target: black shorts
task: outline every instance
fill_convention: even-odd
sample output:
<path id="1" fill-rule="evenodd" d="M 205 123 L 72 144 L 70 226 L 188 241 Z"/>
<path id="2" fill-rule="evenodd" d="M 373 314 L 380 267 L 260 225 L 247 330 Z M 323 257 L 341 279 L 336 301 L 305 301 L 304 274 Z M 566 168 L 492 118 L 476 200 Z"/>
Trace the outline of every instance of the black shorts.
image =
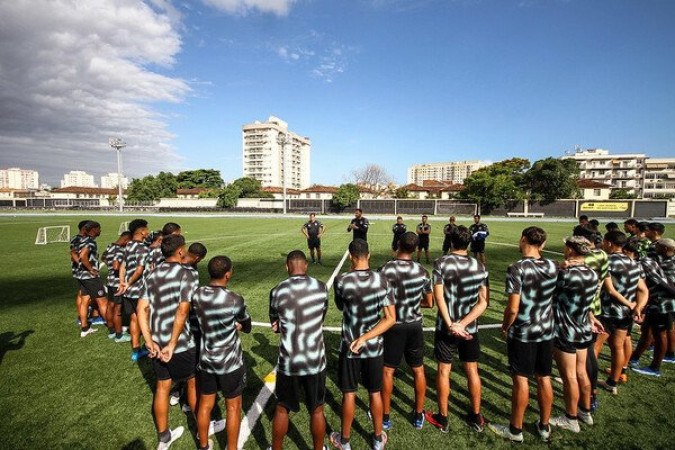
<path id="1" fill-rule="evenodd" d="M 104 297 L 106 297 L 106 292 L 103 284 L 100 278 L 96 278 L 86 279 L 78 279 L 80 290 L 82 295 L 89 296 L 93 299 Z"/>
<path id="2" fill-rule="evenodd" d="M 214 374 L 199 370 L 198 375 L 199 389 L 200 393 L 207 395 L 214 394 L 220 391 L 225 399 L 230 399 L 235 398 L 241 395 L 247 383 L 246 371 L 246 367 L 243 365 L 232 372 L 224 374 Z M 196 351 L 195 358 L 196 360 Z"/>
<path id="3" fill-rule="evenodd" d="M 124 296 L 123 297 L 123 310 L 124 314 L 128 315 L 135 314 L 136 312 L 138 302 L 139 298 L 132 298 Z"/>
<path id="4" fill-rule="evenodd" d="M 649 313 L 646 317 L 645 322 L 650 329 L 656 334 L 667 331 L 671 330 L 673 326 L 673 313 Z"/>
<path id="5" fill-rule="evenodd" d="M 392 245 L 391 246 L 393 251 L 397 251 L 398 249 L 398 244 L 400 237 L 401 236 L 395 236 L 392 241 Z"/>
<path id="6" fill-rule="evenodd" d="M 175 382 L 183 381 L 195 376 L 197 363 L 196 352 L 193 348 L 179 353 L 174 353 L 171 359 L 166 363 L 156 358 L 151 359 L 153 367 L 157 380 L 166 380 L 170 379 Z"/>
<path id="7" fill-rule="evenodd" d="M 428 250 L 429 248 L 429 239 L 428 237 L 424 238 L 421 236 L 429 236 L 427 235 L 418 235 L 419 237 L 418 246 L 418 250 Z"/>
<path id="8" fill-rule="evenodd" d="M 321 243 L 320 238 L 316 237 L 311 237 L 307 239 L 307 244 L 309 249 L 320 249 L 321 245 Z"/>
<path id="9" fill-rule="evenodd" d="M 423 366 L 424 348 L 424 343 L 422 321 L 410 323 L 397 323 L 383 334 L 384 346 L 384 352 L 383 354 L 384 366 L 392 368 L 397 368 L 400 364 L 402 357 L 405 356 L 406 363 L 412 368 Z"/>
<path id="10" fill-rule="evenodd" d="M 436 330 L 434 338 L 434 357 L 438 362 L 446 364 L 452 364 L 454 356 L 459 356 L 459 360 L 463 362 L 477 362 L 480 355 L 480 343 L 478 333 L 472 334 L 473 339 L 469 340 L 463 339 L 446 332 Z"/>
<path id="11" fill-rule="evenodd" d="M 485 249 L 485 241 L 472 241 L 470 245 L 470 251 L 473 253 L 484 253 Z"/>
<path id="12" fill-rule="evenodd" d="M 542 376 L 550 376 L 552 371 L 552 360 L 553 340 L 549 340 L 540 342 L 523 342 L 512 339 L 507 339 L 507 348 L 509 365 L 512 375 L 518 375 L 528 377 L 535 375 Z"/>
<path id="13" fill-rule="evenodd" d="M 443 253 L 443 254 L 447 254 L 450 249 L 452 244 L 450 243 L 452 242 L 447 239 L 445 240 L 444 240 L 442 249 Z"/>
<path id="14" fill-rule="evenodd" d="M 611 334 L 618 330 L 624 330 L 630 332 L 632 328 L 633 322 L 633 317 L 621 318 L 613 318 L 601 316 L 599 319 L 603 325 L 605 329 L 605 331 Z"/>
<path id="15" fill-rule="evenodd" d="M 107 297 L 108 301 L 113 303 L 117 305 L 123 303 L 123 297 L 121 296 L 114 296 L 115 292 L 117 292 L 118 288 L 116 287 L 107 286 Z"/>
<path id="16" fill-rule="evenodd" d="M 558 338 L 554 338 L 554 347 L 558 350 L 565 353 L 575 354 L 579 350 L 588 349 L 593 343 L 593 339 L 586 342 L 572 342 L 564 340 Z"/>
<path id="17" fill-rule="evenodd" d="M 368 358 L 348 358 L 345 352 L 340 352 L 338 363 L 338 386 L 343 393 L 357 391 L 359 382 L 371 393 L 377 392 L 381 391 L 383 375 L 383 356 Z"/>
<path id="18" fill-rule="evenodd" d="M 310 414 L 318 407 L 325 403 L 326 381 L 326 371 L 324 370 L 317 374 L 301 376 L 291 376 L 280 373 L 276 374 L 276 388 L 275 390 L 278 404 L 290 411 L 298 412 L 300 408 L 300 396 L 302 391 L 304 394 L 305 404 Z"/>

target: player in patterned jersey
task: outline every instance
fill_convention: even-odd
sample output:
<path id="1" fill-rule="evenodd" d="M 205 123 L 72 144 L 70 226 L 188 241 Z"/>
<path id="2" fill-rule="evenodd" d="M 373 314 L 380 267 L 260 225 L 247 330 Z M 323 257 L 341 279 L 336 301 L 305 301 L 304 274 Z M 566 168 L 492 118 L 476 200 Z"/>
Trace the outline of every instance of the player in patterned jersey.
<path id="1" fill-rule="evenodd" d="M 367 242 L 361 239 L 354 239 L 349 246 L 351 270 L 338 276 L 334 282 L 335 301 L 337 308 L 343 312 L 342 335 L 338 366 L 338 385 L 343 394 L 341 432 L 332 432 L 330 439 L 332 444 L 339 449 L 352 449 L 349 443 L 359 379 L 369 393 L 370 407 L 374 428 L 373 449 L 378 450 L 383 449 L 388 436 L 382 429 L 382 404 L 381 393 L 383 370 L 383 340 L 381 335 L 395 323 L 396 317 L 393 292 L 384 276 L 369 269 L 369 254 Z"/>
<path id="2" fill-rule="evenodd" d="M 301 250 L 294 250 L 287 255 L 286 266 L 289 277 L 280 283 L 270 291 L 269 315 L 272 328 L 276 333 L 280 333 L 279 352 L 277 368 L 276 389 L 277 403 L 273 420 L 273 436 L 271 449 L 281 450 L 284 438 L 288 431 L 290 411 L 297 412 L 300 407 L 299 403 L 300 393 L 304 391 L 306 407 L 310 415 L 310 429 L 313 439 L 313 450 L 323 450 L 326 427 L 324 412 L 326 372 L 326 359 L 323 335 L 323 324 L 328 306 L 328 292 L 325 284 L 307 275 L 307 257 Z"/>
<path id="3" fill-rule="evenodd" d="M 670 279 L 660 266 L 658 261 L 648 257 L 638 259 L 645 274 L 645 280 L 649 291 L 648 298 L 648 303 L 645 309 L 645 319 L 641 328 L 641 334 L 639 342 L 630 359 L 629 366 L 636 372 L 646 375 L 659 377 L 661 364 L 666 354 L 668 341 L 668 333 L 672 327 L 673 321 L 672 314 L 675 308 L 675 274 L 670 273 Z M 675 254 L 675 241 L 671 239 L 658 239 L 655 248 L 660 261 L 666 261 L 673 258 Z M 654 350 L 652 362 L 648 367 L 640 367 L 639 360 L 641 356 L 653 340 L 654 344 Z M 630 243 L 624 247 L 624 252 L 635 260 L 637 256 L 637 246 Z"/>
<path id="4" fill-rule="evenodd" d="M 86 233 L 84 229 L 85 226 L 89 220 L 84 220 L 78 223 L 78 233 L 70 240 L 70 253 L 69 251 L 71 266 L 71 273 L 76 285 L 77 290 L 75 299 L 76 311 L 78 318 L 78 323 L 81 327 L 81 322 L 79 318 L 80 310 L 80 306 L 83 301 L 90 302 L 89 297 L 85 300 L 82 292 L 80 289 L 80 284 L 77 278 L 77 274 L 80 262 L 79 257 L 79 248 L 81 240 L 86 237 Z"/>
<path id="5" fill-rule="evenodd" d="M 400 238 L 406 231 L 406 226 L 403 222 L 402 216 L 397 216 L 396 223 L 392 227 L 393 238 L 391 248 L 392 246 L 392 256 L 396 257 L 398 250 L 398 242 Z"/>
<path id="6" fill-rule="evenodd" d="M 138 308 L 138 320 L 144 338 L 149 349 L 153 368 L 157 380 L 153 400 L 153 414 L 159 442 L 158 449 L 168 449 L 171 444 L 183 434 L 183 427 L 179 427 L 172 431 L 168 425 L 169 407 L 169 397 L 172 381 L 176 382 L 185 381 L 187 399 L 192 411 L 196 410 L 197 399 L 195 378 L 196 360 L 195 344 L 187 322 L 192 297 L 198 287 L 198 282 L 192 273 L 181 263 L 185 252 L 185 239 L 181 236 L 167 236 L 162 243 L 162 249 L 165 259 L 147 278 L 139 293 Z M 130 230 L 134 229 L 130 223 Z"/>
<path id="7" fill-rule="evenodd" d="M 429 241 L 431 230 L 431 225 L 427 222 L 428 218 L 427 215 L 422 215 L 422 222 L 417 226 L 416 230 L 418 237 L 417 258 L 417 262 L 420 262 L 421 251 L 424 250 L 427 264 L 431 263 L 430 262 L 429 251 Z"/>
<path id="8" fill-rule="evenodd" d="M 129 223 L 129 230 L 132 234 L 132 241 L 127 244 L 123 263 L 120 269 L 120 287 L 117 294 L 123 296 L 123 312 L 130 318 L 129 327 L 132 349 L 131 360 L 136 361 L 141 358 L 147 356 L 148 352 L 147 348 L 141 348 L 140 341 L 140 331 L 137 314 L 137 307 L 138 301 L 145 288 L 145 280 L 148 275 L 148 261 L 149 253 L 148 248 L 144 243 L 149 233 L 147 220 L 142 219 L 135 219 Z"/>
<path id="9" fill-rule="evenodd" d="M 209 261 L 208 268 L 210 279 L 209 285 L 198 288 L 192 299 L 192 307 L 202 333 L 201 340 L 202 344 L 199 353 L 199 387 L 200 393 L 197 417 L 199 448 L 205 450 L 213 448 L 213 443 L 207 439 L 214 422 L 210 420 L 212 411 L 216 401 L 216 394 L 219 390 L 225 398 L 226 412 L 227 448 L 237 448 L 241 420 L 242 392 L 246 385 L 246 370 L 238 332 L 251 333 L 251 318 L 246 309 L 246 305 L 242 297 L 227 288 L 228 283 L 232 275 L 232 262 L 227 256 L 216 256 Z"/>
<path id="10" fill-rule="evenodd" d="M 309 221 L 302 226 L 301 231 L 305 236 L 307 240 L 307 244 L 309 249 L 312 263 L 316 263 L 321 264 L 321 238 L 325 230 L 325 226 L 320 222 L 316 220 L 316 214 L 312 212 L 309 216 Z M 315 250 L 316 252 L 316 259 L 315 256 Z"/>
<path id="11" fill-rule="evenodd" d="M 356 207 L 355 212 L 355 218 L 351 220 L 350 224 L 347 229 L 347 232 L 353 232 L 353 240 L 357 239 L 361 239 L 367 242 L 367 236 L 369 225 L 369 221 L 364 217 L 361 209 Z"/>
<path id="12" fill-rule="evenodd" d="M 658 260 L 661 267 L 668 280 L 675 280 L 675 256 L 665 256 L 661 255 Z M 664 363 L 675 363 L 675 327 L 670 327 L 670 331 L 668 333 L 667 351 L 663 360 Z M 675 314 L 675 312 L 671 312 L 671 316 Z"/>
<path id="13" fill-rule="evenodd" d="M 465 418 L 468 425 L 478 432 L 483 432 L 485 421 L 481 413 L 481 381 L 478 370 L 478 361 L 480 353 L 479 337 L 476 321 L 486 309 L 488 304 L 488 274 L 483 265 L 474 258 L 470 257 L 467 250 L 471 241 L 471 234 L 465 226 L 459 226 L 451 235 L 451 253 L 440 258 L 434 263 L 433 276 L 434 296 L 438 305 L 434 347 L 434 352 L 438 365 L 436 384 L 437 384 L 439 413 L 426 413 L 427 420 L 446 434 L 449 430 L 448 409 L 450 390 L 450 379 L 453 359 L 457 358 L 464 363 L 464 369 L 467 377 L 470 400 L 470 408 Z"/>
<path id="14" fill-rule="evenodd" d="M 455 216 L 449 216 L 449 222 L 444 227 L 443 231 L 444 235 L 444 240 L 442 249 L 443 255 L 447 255 L 451 247 L 451 234 L 458 229 L 457 228 L 456 220 Z"/>
<path id="15" fill-rule="evenodd" d="M 594 422 L 591 413 L 591 385 L 588 373 L 586 360 L 589 347 L 593 352 L 593 324 L 595 320 L 591 308 L 598 285 L 598 275 L 584 263 L 585 256 L 590 254 L 594 244 L 582 237 L 567 237 L 565 241 L 564 254 L 567 265 L 559 271 L 553 306 L 555 328 L 554 349 L 553 355 L 562 378 L 565 404 L 565 415 L 551 418 L 550 424 L 576 433 L 580 432 L 579 420 L 591 426 Z"/>
<path id="16" fill-rule="evenodd" d="M 155 231 L 150 233 L 147 239 L 149 255 L 148 256 L 148 269 L 151 271 L 165 260 L 161 250 L 161 246 L 163 235 L 160 231 Z"/>
<path id="17" fill-rule="evenodd" d="M 129 342 L 131 338 L 127 334 L 123 334 L 122 321 L 122 305 L 123 301 L 122 297 L 116 294 L 119 288 L 119 275 L 120 267 L 124 259 L 124 249 L 131 239 L 132 235 L 130 231 L 125 231 L 120 235 L 116 241 L 108 245 L 106 249 L 102 255 L 102 259 L 105 263 L 108 270 L 106 283 L 108 303 L 107 307 L 108 315 L 108 320 L 112 325 L 108 337 L 115 340 L 116 343 L 125 342 Z"/>
<path id="18" fill-rule="evenodd" d="M 648 226 L 644 233 L 645 237 L 649 240 L 650 243 L 646 251 L 646 255 L 653 259 L 657 259 L 658 255 L 656 251 L 656 244 L 662 237 L 665 232 L 665 227 L 662 223 L 653 222 L 648 224 Z"/>
<path id="19" fill-rule="evenodd" d="M 81 325 L 80 337 L 84 337 L 97 330 L 90 327 L 87 321 L 89 302 L 95 301 L 102 319 L 107 317 L 107 299 L 105 290 L 102 282 L 99 276 L 99 269 L 98 248 L 95 239 L 101 234 L 101 227 L 99 223 L 94 221 L 89 221 L 84 225 L 85 237 L 79 241 L 79 265 L 77 273 L 77 277 L 80 284 L 80 289 L 85 297 L 80 304 L 80 309 L 79 313 Z M 112 328 L 112 322 L 109 322 L 107 328 Z M 87 298 L 91 300 L 86 301 Z"/>
<path id="20" fill-rule="evenodd" d="M 507 268 L 506 287 L 508 301 L 502 325 L 502 332 L 506 334 L 509 364 L 513 381 L 511 419 L 509 426 L 488 424 L 489 428 L 502 437 L 517 442 L 523 442 L 522 432 L 524 415 L 529 402 L 529 392 L 528 377 L 536 375 L 539 410 L 539 419 L 536 424 L 537 431 L 543 441 L 550 440 L 550 431 L 549 420 L 551 412 L 553 395 L 550 377 L 551 373 L 554 330 L 553 309 L 552 303 L 556 285 L 558 269 L 554 262 L 541 256 L 547 236 L 543 229 L 533 226 L 523 230 L 519 245 L 523 258 Z"/>
<path id="21" fill-rule="evenodd" d="M 614 395 L 618 393 L 617 385 L 623 370 L 627 365 L 632 349 L 629 333 L 633 323 L 633 315 L 641 321 L 641 312 L 646 304 L 648 297 L 648 293 L 644 278 L 644 274 L 638 262 L 632 260 L 621 251 L 627 240 L 625 234 L 617 231 L 605 234 L 603 241 L 603 247 L 609 256 L 609 276 L 616 291 L 613 295 L 604 289 L 601 298 L 603 324 L 609 335 L 609 342 L 611 353 L 611 372 L 606 382 L 600 381 L 598 385 Z"/>
<path id="22" fill-rule="evenodd" d="M 423 319 L 420 307 L 431 308 L 433 304 L 431 281 L 427 272 L 422 265 L 413 261 L 412 256 L 418 243 L 417 234 L 406 231 L 398 241 L 398 251 L 396 259 L 385 264 L 378 270 L 385 276 L 394 294 L 396 313 L 396 324 L 384 333 L 384 366 L 382 391 L 383 411 L 383 430 L 389 430 L 392 426 L 390 415 L 391 396 L 393 391 L 395 372 L 404 356 L 407 364 L 412 370 L 415 394 L 415 404 L 411 419 L 415 429 L 422 429 L 424 421 L 424 407 L 426 388 L 426 381 L 423 363 L 424 354 Z"/>
<path id="23" fill-rule="evenodd" d="M 489 234 L 488 227 L 480 221 L 481 217 L 479 214 L 473 216 L 474 224 L 470 225 L 468 229 L 471 233 L 472 237 L 472 241 L 470 246 L 470 250 L 475 258 L 477 259 L 484 265 L 486 264 L 485 249 L 485 242 Z"/>

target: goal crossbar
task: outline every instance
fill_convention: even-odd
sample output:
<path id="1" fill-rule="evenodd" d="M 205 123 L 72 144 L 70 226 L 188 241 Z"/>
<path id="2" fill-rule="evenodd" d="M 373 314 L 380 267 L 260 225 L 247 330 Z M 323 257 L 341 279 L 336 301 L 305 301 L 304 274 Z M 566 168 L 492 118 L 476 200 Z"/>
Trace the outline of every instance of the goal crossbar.
<path id="1" fill-rule="evenodd" d="M 40 227 L 37 232 L 35 243 L 37 245 L 45 245 L 49 243 L 66 242 L 70 242 L 70 226 L 66 225 L 56 226 Z"/>

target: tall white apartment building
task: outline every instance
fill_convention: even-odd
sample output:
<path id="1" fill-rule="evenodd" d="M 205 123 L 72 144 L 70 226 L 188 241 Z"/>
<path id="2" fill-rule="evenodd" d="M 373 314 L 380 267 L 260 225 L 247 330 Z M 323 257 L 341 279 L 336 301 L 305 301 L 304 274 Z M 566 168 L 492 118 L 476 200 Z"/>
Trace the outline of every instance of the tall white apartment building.
<path id="1" fill-rule="evenodd" d="M 309 138 L 301 136 L 288 130 L 288 124 L 277 117 L 270 116 L 266 122 L 262 123 L 258 121 L 243 126 L 243 176 L 252 178 L 261 181 L 263 187 L 282 187 L 284 178 L 284 157 L 287 171 L 286 182 L 287 188 L 304 189 L 310 186 L 310 158 L 311 142 Z M 278 143 L 279 134 L 286 136 L 287 144 L 283 146 Z"/>
<path id="2" fill-rule="evenodd" d="M 675 198 L 675 158 L 648 158 L 645 162 L 643 188 L 643 198 Z"/>
<path id="3" fill-rule="evenodd" d="M 61 181 L 61 187 L 98 187 L 95 183 L 94 176 L 87 173 L 83 171 L 71 171 L 68 173 L 64 174 L 64 177 Z"/>
<path id="4" fill-rule="evenodd" d="M 118 177 L 118 173 L 108 173 L 107 175 L 101 176 L 101 188 L 106 189 L 112 189 L 117 188 L 121 183 L 122 189 L 127 189 L 128 185 L 128 177 L 122 177 L 120 183 L 120 178 Z"/>
<path id="5" fill-rule="evenodd" d="M 39 175 L 37 171 L 33 170 L 28 170 L 17 168 L 9 168 L 7 169 L 0 169 L 0 188 L 7 189 L 14 189 L 18 190 L 35 189 L 39 189 Z"/>
<path id="6" fill-rule="evenodd" d="M 424 180 L 447 181 L 457 184 L 463 184 L 464 180 L 473 172 L 490 164 L 488 162 L 477 160 L 464 161 L 422 164 L 414 165 L 408 169 L 407 183 L 412 184 L 422 185 Z"/>
<path id="7" fill-rule="evenodd" d="M 623 189 L 641 199 L 643 193 L 642 189 L 646 157 L 644 153 L 618 154 L 611 154 L 605 149 L 578 149 L 575 153 L 562 157 L 566 159 L 572 159 L 578 162 L 580 171 L 579 179 L 589 179 L 611 185 L 613 190 Z"/>

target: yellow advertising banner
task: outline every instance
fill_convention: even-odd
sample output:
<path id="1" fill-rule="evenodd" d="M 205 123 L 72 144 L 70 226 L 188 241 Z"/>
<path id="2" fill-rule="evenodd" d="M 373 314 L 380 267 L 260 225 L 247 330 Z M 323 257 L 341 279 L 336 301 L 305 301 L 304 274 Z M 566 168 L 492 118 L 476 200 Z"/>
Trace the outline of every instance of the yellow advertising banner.
<path id="1" fill-rule="evenodd" d="M 623 212 L 629 210 L 629 202 L 588 202 L 580 204 L 580 211 L 607 212 Z"/>

